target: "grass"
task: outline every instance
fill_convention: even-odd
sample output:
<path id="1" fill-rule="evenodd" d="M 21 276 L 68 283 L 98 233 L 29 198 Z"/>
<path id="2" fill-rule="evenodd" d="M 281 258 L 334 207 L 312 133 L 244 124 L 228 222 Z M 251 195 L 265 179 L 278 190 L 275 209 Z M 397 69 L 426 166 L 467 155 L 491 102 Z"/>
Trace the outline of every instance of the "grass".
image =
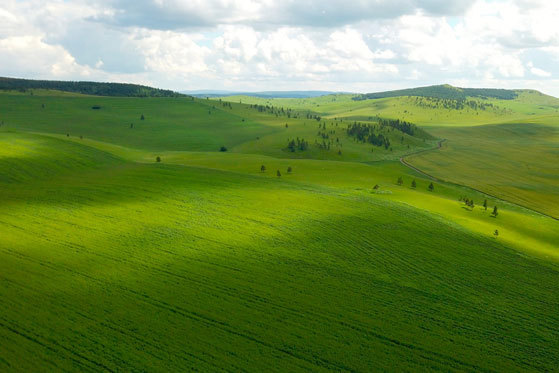
<path id="1" fill-rule="evenodd" d="M 440 178 L 479 189 L 495 196 L 538 210 L 559 219 L 559 127 L 539 124 L 521 123 L 506 124 L 477 127 L 441 128 L 431 131 L 439 136 L 450 139 L 439 152 L 422 153 L 407 159 L 415 166 Z"/>
<path id="2" fill-rule="evenodd" d="M 277 147 L 288 137 L 315 133 L 309 120 L 271 116 L 237 103 L 227 110 L 219 102 L 46 96 L 0 95 L 3 125 L 0 135 L 0 298 L 0 371 L 131 371 L 236 370 L 316 371 L 427 370 L 450 371 L 553 371 L 558 364 L 559 250 L 558 221 L 460 185 L 436 182 L 434 192 L 427 191 L 430 180 L 397 162 L 399 152 L 369 155 L 370 150 L 345 138 L 343 155 L 337 158 L 326 152 L 291 153 Z M 162 133 L 144 127 L 124 128 L 111 122 L 125 123 L 139 112 Z M 39 104 L 49 98 L 50 114 L 27 113 L 30 103 Z M 495 219 L 479 205 L 484 198 L 500 207 L 501 214 Z M 477 207 L 470 211 L 457 200 L 463 194 L 475 199 Z M 80 123 L 66 137 L 65 122 Z M 227 139 L 228 152 L 218 152 L 217 144 Z M 414 161 L 439 154 L 434 151 L 410 158 Z M 96 101 L 103 107 L 98 113 L 86 107 Z M 537 135 L 526 137 L 525 146 L 541 140 Z M 412 151 L 430 147 L 421 141 Z M 404 178 L 404 186 L 395 184 L 399 175 Z"/>

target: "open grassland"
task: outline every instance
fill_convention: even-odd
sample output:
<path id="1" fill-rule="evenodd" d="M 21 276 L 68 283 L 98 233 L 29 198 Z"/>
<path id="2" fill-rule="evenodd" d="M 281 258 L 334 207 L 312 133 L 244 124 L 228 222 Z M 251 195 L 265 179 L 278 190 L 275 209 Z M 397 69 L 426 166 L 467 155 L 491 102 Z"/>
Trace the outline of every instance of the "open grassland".
<path id="1" fill-rule="evenodd" d="M 0 214 L 0 371 L 247 371 L 360 371 L 383 370 L 414 371 L 553 371 L 559 364 L 559 221 L 454 183 L 434 182 L 434 191 L 428 191 L 429 179 L 399 163 L 398 157 L 435 146 L 437 140 L 408 137 L 398 144 L 401 135 L 387 130 L 395 149 L 372 148 L 343 135 L 346 123 L 331 118 L 320 122 L 344 142 L 340 153 L 312 147 L 303 153 L 286 151 L 287 138 L 316 138 L 319 121 L 301 116 L 275 116 L 242 104 L 184 98 L 106 98 L 37 91 L 33 94 L 0 94 L 0 187 L 2 191 Z M 540 115 L 541 125 L 504 127 L 481 125 L 482 137 L 500 139 L 493 153 L 479 153 L 477 157 L 502 157 L 506 148 L 535 147 L 545 140 L 543 150 L 558 144 L 548 118 Z M 413 165 L 423 160 L 426 171 L 446 172 L 443 159 L 436 170 L 429 169 L 429 157 L 449 152 L 444 160 L 459 162 L 449 150 L 456 137 L 470 137 L 475 128 L 465 127 L 452 136 L 443 128 L 432 128 L 450 147 L 409 157 Z M 530 175 L 521 180 L 541 194 L 525 194 L 527 199 L 554 200 L 553 161 L 541 163 L 541 180 Z M 449 181 L 476 165 L 474 152 L 460 151 L 475 161 L 458 168 Z M 466 195 L 477 204 L 471 209 L 457 199 Z M 544 155 L 522 155 L 530 166 Z M 496 218 L 489 215 L 494 204 L 501 211 Z M 483 175 L 473 174 L 476 183 L 484 183 Z M 527 131 L 521 144 L 518 131 Z M 513 156 L 502 163 L 521 161 Z M 489 211 L 480 206 L 487 198 Z M 523 170 L 511 168 L 520 177 Z"/>
<path id="2" fill-rule="evenodd" d="M 446 180 L 480 189 L 488 193 L 559 218 L 559 117 L 555 125 L 523 123 L 514 123 L 476 127 L 444 128 L 433 129 L 433 133 L 452 140 L 445 142 L 442 150 L 435 152 L 426 152 L 407 158 L 408 162 L 430 174 Z"/>
<path id="3" fill-rule="evenodd" d="M 290 105 L 301 110 L 311 110 L 325 116 L 367 121 L 377 116 L 404 119 L 425 127 L 432 135 L 446 140 L 441 151 L 421 153 L 406 157 L 408 163 L 438 178 L 478 189 L 484 192 L 525 206 L 558 218 L 559 214 L 559 118 L 559 99 L 544 95 L 536 91 L 523 90 L 515 100 L 483 99 L 471 99 L 487 106 L 483 109 L 467 106 L 461 109 L 428 106 L 436 104 L 442 106 L 442 102 L 415 97 L 398 97 L 359 101 L 351 100 L 355 95 L 332 95 L 308 99 L 265 99 L 242 97 L 243 102 L 266 103 L 270 105 Z"/>
<path id="4" fill-rule="evenodd" d="M 372 369 L 489 371 L 552 370 L 557 366 L 559 267 L 556 262 L 520 253 L 500 240 L 481 235 L 421 208 L 393 201 L 390 196 L 346 188 L 320 185 L 312 179 L 308 182 L 180 165 L 129 162 L 71 140 L 4 132 L 3 141 L 26 143 L 29 150 L 50 155 L 39 168 L 63 164 L 72 148 L 83 166 L 71 174 L 61 170 L 47 178 L 3 180 L 3 202 L 0 208 L 0 295 L 4 303 L 0 317 L 0 364 L 8 371 L 64 370 L 97 371 L 139 370 L 164 371 L 192 368 L 204 370 L 325 370 L 368 371 Z M 30 171 L 36 161 L 14 146 L 11 157 L 20 159 L 18 164 L 4 162 L 7 150 L 0 159 L 1 173 Z"/>
<path id="5" fill-rule="evenodd" d="M 221 98 L 225 100 L 253 104 L 289 107 L 298 110 L 318 113 L 328 118 L 343 118 L 347 120 L 367 121 L 377 116 L 404 120 L 424 126 L 443 126 L 480 125 L 526 119 L 530 119 L 534 116 L 559 116 L 559 99 L 544 95 L 536 91 L 521 91 L 516 99 L 510 100 L 470 98 L 469 101 L 474 101 L 480 106 L 472 107 L 468 106 L 458 109 L 444 106 L 443 102 L 426 98 L 412 97 L 394 97 L 365 100 L 352 100 L 357 95 L 343 94 L 330 95 L 305 99 L 287 99 L 281 98 L 275 99 L 244 96 L 232 96 Z"/>

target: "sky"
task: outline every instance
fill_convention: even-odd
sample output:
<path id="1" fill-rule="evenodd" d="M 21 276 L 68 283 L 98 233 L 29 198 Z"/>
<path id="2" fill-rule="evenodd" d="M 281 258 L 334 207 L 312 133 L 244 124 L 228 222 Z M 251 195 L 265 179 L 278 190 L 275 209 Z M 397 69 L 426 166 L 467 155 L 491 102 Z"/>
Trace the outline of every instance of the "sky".
<path id="1" fill-rule="evenodd" d="M 462 87 L 531 88 L 559 97 L 559 0 L 233 0 L 2 0 L 0 4 L 0 76 L 40 79 L 130 82 L 176 90 L 214 89 L 240 91 L 298 90 L 321 90 L 355 92 L 369 92 L 446 83 Z"/>

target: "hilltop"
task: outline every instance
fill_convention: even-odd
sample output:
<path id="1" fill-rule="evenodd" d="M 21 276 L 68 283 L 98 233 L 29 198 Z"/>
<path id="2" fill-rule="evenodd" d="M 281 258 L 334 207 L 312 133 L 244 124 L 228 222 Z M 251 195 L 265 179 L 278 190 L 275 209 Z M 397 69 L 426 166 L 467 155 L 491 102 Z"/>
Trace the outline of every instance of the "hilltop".
<path id="1" fill-rule="evenodd" d="M 456 100 L 465 100 L 469 98 L 480 98 L 484 99 L 493 98 L 504 100 L 512 100 L 518 97 L 521 92 L 526 91 L 541 94 L 540 92 L 532 90 L 513 90 L 489 88 L 461 88 L 446 84 L 444 85 L 437 85 L 397 90 L 363 94 L 353 97 L 353 100 L 359 100 L 376 99 L 392 97 L 410 96 L 425 97 Z"/>

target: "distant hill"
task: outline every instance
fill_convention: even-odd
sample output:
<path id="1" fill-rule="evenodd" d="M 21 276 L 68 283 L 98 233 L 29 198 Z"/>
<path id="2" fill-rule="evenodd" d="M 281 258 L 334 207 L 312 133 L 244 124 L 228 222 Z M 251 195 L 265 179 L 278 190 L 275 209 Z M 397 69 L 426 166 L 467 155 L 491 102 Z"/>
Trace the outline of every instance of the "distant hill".
<path id="1" fill-rule="evenodd" d="M 203 98 L 208 97 L 212 98 L 219 97 L 237 96 L 238 95 L 262 98 L 309 98 L 322 96 L 337 93 L 330 91 L 274 91 L 252 92 L 237 92 L 231 91 L 209 90 L 200 90 L 196 91 L 182 91 L 181 93 L 187 94 L 195 97 L 199 97 Z"/>
<path id="2" fill-rule="evenodd" d="M 496 98 L 506 100 L 511 100 L 518 97 L 518 91 L 502 89 L 482 88 L 464 88 L 454 87 L 450 85 L 436 85 L 432 86 L 414 88 L 374 93 L 370 93 L 359 95 L 353 98 L 355 100 L 378 99 L 383 98 L 405 96 L 409 96 L 430 97 L 444 99 L 464 100 L 468 97 L 489 98 Z"/>
<path id="3" fill-rule="evenodd" d="M 30 89 L 43 89 L 64 91 L 90 95 L 107 96 L 132 97 L 174 97 L 181 96 L 181 94 L 170 90 L 164 90 L 141 85 L 122 83 L 107 83 L 79 81 L 61 81 L 39 80 L 34 80 L 0 77 L 0 90 L 15 90 L 24 91 Z"/>

